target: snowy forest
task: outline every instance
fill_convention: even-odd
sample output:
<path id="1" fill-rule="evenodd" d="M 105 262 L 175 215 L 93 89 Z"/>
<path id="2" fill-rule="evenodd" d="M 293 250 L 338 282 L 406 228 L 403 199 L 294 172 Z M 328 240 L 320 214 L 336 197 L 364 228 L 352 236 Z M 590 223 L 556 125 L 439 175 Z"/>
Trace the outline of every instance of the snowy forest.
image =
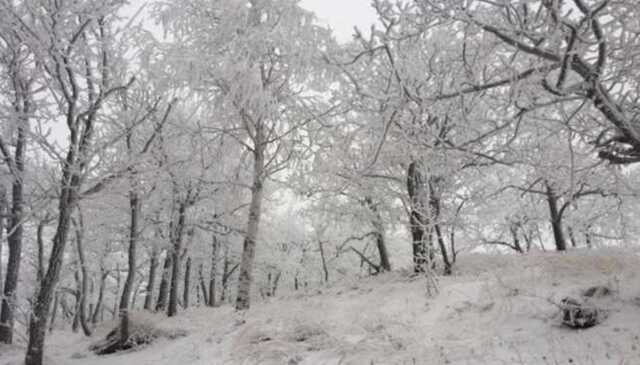
<path id="1" fill-rule="evenodd" d="M 365 3 L 377 18 L 370 28 L 354 27 L 349 40 L 338 40 L 333 29 L 297 0 L 0 0 L 0 365 L 75 364 L 640 364 L 640 172 L 634 163 L 640 162 L 640 4 L 635 0 L 345 0 Z"/>

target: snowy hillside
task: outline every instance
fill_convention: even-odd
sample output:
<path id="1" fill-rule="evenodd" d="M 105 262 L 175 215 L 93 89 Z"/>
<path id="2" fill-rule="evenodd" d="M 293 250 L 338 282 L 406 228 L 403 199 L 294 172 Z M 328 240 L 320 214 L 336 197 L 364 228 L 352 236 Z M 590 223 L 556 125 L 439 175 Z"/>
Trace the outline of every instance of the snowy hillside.
<path id="1" fill-rule="evenodd" d="M 640 259 L 636 253 L 615 251 L 606 253 L 573 252 L 568 254 L 534 254 L 526 256 L 497 256 L 473 255 L 462 257 L 457 275 L 439 280 L 440 293 L 431 299 L 426 297 L 424 277 L 413 278 L 398 272 L 343 282 L 330 288 L 309 290 L 306 294 L 294 293 L 265 302 L 258 302 L 245 314 L 237 313 L 229 306 L 214 309 L 196 308 L 170 319 L 162 315 L 137 314 L 136 318 L 173 339 L 164 338 L 151 345 L 133 351 L 99 357 L 88 351 L 89 345 L 105 335 L 115 324 L 105 324 L 91 339 L 69 332 L 55 332 L 48 340 L 46 352 L 50 364 L 140 365 L 281 364 L 627 364 L 640 364 Z M 576 331 L 562 326 L 557 305 L 567 294 L 578 298 L 582 290 L 594 285 L 608 285 L 614 293 L 598 300 L 596 304 L 607 312 L 607 319 L 591 329 Z M 21 364 L 24 349 L 4 347 L 0 353 L 0 364 Z"/>

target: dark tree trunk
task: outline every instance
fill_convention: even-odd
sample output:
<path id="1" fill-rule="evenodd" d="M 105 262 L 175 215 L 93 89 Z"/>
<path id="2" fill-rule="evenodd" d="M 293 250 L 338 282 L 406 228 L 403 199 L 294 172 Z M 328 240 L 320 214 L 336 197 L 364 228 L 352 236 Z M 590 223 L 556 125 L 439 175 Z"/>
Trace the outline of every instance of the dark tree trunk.
<path id="1" fill-rule="evenodd" d="M 43 233 L 46 223 L 46 218 L 38 223 L 37 231 L 36 235 L 37 245 L 37 254 L 38 258 L 37 265 L 37 276 L 38 284 L 41 283 L 44 277 L 45 268 L 44 259 L 44 248 Z"/>
<path id="2" fill-rule="evenodd" d="M 8 247 L 8 260 L 0 311 L 0 343 L 12 344 L 13 340 L 14 314 L 16 302 L 16 296 L 18 284 L 22 248 L 23 226 L 23 198 L 24 176 L 24 163 L 26 136 L 26 117 L 21 117 L 18 122 L 16 144 L 14 157 L 12 163 L 13 166 L 11 211 L 8 230 L 9 232 L 7 239 Z M 25 111 L 28 111 L 28 102 L 25 101 Z M 47 305 L 46 311 L 50 310 Z"/>
<path id="3" fill-rule="evenodd" d="M 153 289 L 155 285 L 156 272 L 158 263 L 158 253 L 155 247 L 152 250 L 151 254 L 148 279 L 146 290 L 144 306 L 144 310 L 151 310 L 153 302 Z"/>
<path id="4" fill-rule="evenodd" d="M 51 313 L 51 318 L 49 326 L 49 332 L 53 331 L 55 325 L 55 321 L 57 316 L 59 299 L 60 294 L 56 292 L 54 299 L 53 305 Z"/>
<path id="5" fill-rule="evenodd" d="M 169 280 L 170 272 L 172 265 L 172 254 L 168 251 L 166 251 L 166 255 L 164 260 L 163 269 L 163 273 L 161 278 L 155 310 L 158 311 L 163 311 L 167 308 L 167 303 L 169 284 Z"/>
<path id="6" fill-rule="evenodd" d="M 183 306 L 186 310 L 189 306 L 190 292 L 190 282 L 191 266 L 192 260 L 191 262 L 191 257 L 188 257 L 186 261 L 185 268 L 184 278 L 183 299 Z"/>
<path id="7" fill-rule="evenodd" d="M 212 244 L 211 267 L 209 282 L 208 299 L 207 306 L 213 307 L 216 305 L 215 300 L 216 295 L 215 294 L 216 290 L 215 288 L 217 272 L 217 263 L 218 259 L 219 243 L 215 235 L 212 235 Z"/>
<path id="8" fill-rule="evenodd" d="M 565 251 L 567 248 L 566 242 L 564 234 L 562 227 L 562 217 L 559 212 L 558 203 L 558 198 L 550 184 L 546 183 L 546 199 L 549 207 L 550 217 L 550 221 L 552 228 L 555 243 L 557 251 Z"/>
<path id="9" fill-rule="evenodd" d="M 4 185 L 0 183 L 0 290 L 3 290 L 4 286 L 4 272 L 2 262 L 3 253 L 4 241 L 5 220 L 5 216 L 7 215 L 8 206 L 6 194 L 6 189 Z"/>

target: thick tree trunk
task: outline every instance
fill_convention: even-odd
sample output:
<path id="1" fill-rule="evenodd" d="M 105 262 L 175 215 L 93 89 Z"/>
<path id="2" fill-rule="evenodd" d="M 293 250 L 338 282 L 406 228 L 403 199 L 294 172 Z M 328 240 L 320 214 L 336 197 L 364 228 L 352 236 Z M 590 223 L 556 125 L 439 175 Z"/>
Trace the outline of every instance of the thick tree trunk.
<path id="1" fill-rule="evenodd" d="M 161 278 L 155 310 L 158 311 L 163 311 L 167 308 L 167 303 L 169 284 L 170 271 L 172 266 L 172 254 L 168 251 L 166 251 L 166 255 L 164 260 L 163 269 L 163 273 Z"/>
<path id="2" fill-rule="evenodd" d="M 550 221 L 557 251 L 565 251 L 567 248 L 566 241 L 562 227 L 562 217 L 559 213 L 558 202 L 558 198 L 555 193 L 552 187 L 547 183 L 546 186 L 546 197 L 549 208 L 550 216 Z"/>
<path id="3" fill-rule="evenodd" d="M 434 262 L 434 257 L 432 237 L 429 218 L 429 213 L 427 210 L 427 186 L 421 171 L 422 165 L 414 160 L 409 166 L 407 172 L 407 187 L 410 205 L 410 229 L 412 237 L 413 259 L 415 273 L 420 273 L 425 271 L 428 264 Z"/>
<path id="4" fill-rule="evenodd" d="M 13 338 L 14 312 L 17 298 L 16 296 L 18 284 L 22 248 L 23 226 L 23 198 L 24 176 L 24 161 L 26 137 L 26 120 L 19 120 L 17 128 L 17 135 L 15 151 L 13 161 L 12 194 L 10 223 L 8 228 L 9 234 L 7 238 L 8 246 L 8 260 L 0 311 L 0 343 L 12 344 Z M 50 310 L 47 305 L 46 311 Z"/>
<path id="5" fill-rule="evenodd" d="M 150 259 L 149 272 L 145 296 L 144 309 L 150 311 L 152 307 L 153 301 L 153 290 L 155 283 L 156 273 L 158 262 L 158 255 L 157 248 L 153 247 L 152 250 Z"/>
<path id="6" fill-rule="evenodd" d="M 256 241 L 259 229 L 261 214 L 261 209 L 263 194 L 264 167 L 265 159 L 264 152 L 265 146 L 260 136 L 262 132 L 261 128 L 257 128 L 253 153 L 254 157 L 253 172 L 253 181 L 251 189 L 251 199 L 246 233 L 243 245 L 243 249 L 239 271 L 238 288 L 235 306 L 236 310 L 247 310 L 250 306 L 250 298 L 251 288 L 253 281 L 253 266 L 254 262 Z"/>
<path id="7" fill-rule="evenodd" d="M 129 236 L 128 259 L 127 275 L 125 281 L 119 306 L 120 330 L 119 337 L 119 346 L 124 348 L 129 338 L 129 305 L 131 298 L 132 289 L 135 281 L 136 267 L 136 254 L 139 229 L 139 218 L 141 206 L 138 195 L 133 184 L 129 193 L 129 210 L 130 215 Z"/>
<path id="8" fill-rule="evenodd" d="M 216 290 L 215 288 L 217 272 L 217 266 L 219 247 L 219 243 L 215 235 L 212 235 L 212 244 L 211 267 L 209 282 L 208 299 L 207 306 L 213 307 L 216 305 L 215 300 L 216 295 L 215 294 Z"/>
<path id="9" fill-rule="evenodd" d="M 192 260 L 191 262 L 191 257 L 188 257 L 186 261 L 185 268 L 184 278 L 183 297 L 183 308 L 187 309 L 189 307 L 190 291 L 190 284 L 191 266 Z"/>

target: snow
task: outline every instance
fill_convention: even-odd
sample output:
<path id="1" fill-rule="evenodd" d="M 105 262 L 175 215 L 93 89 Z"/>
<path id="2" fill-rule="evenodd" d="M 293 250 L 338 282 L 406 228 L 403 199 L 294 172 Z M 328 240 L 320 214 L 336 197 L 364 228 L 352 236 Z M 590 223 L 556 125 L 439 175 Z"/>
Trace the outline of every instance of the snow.
<path id="1" fill-rule="evenodd" d="M 99 357 L 87 351 L 89 345 L 105 335 L 115 324 L 109 322 L 100 327 L 92 339 L 68 332 L 55 332 L 49 336 L 46 349 L 48 364 L 58 365 L 93 364 L 141 365 L 286 364 L 534 364 L 640 364 L 640 259 L 635 251 L 576 251 L 566 254 L 538 253 L 525 256 L 469 254 L 461 256 L 456 276 L 439 278 L 440 292 L 436 297 L 427 297 L 423 277 L 412 277 L 403 271 L 364 278 L 351 278 L 326 288 L 312 289 L 305 293 L 288 292 L 281 297 L 255 303 L 247 313 L 237 313 L 230 307 L 189 309 L 173 319 L 160 314 L 136 314 L 136 320 L 154 324 L 164 333 L 186 332 L 186 337 L 161 338 L 153 344 L 134 351 Z M 611 296 L 598 299 L 597 305 L 609 314 L 604 322 L 590 329 L 578 331 L 561 326 L 557 304 L 567 295 L 580 296 L 580 291 L 594 285 L 607 285 L 615 291 Z M 24 348 L 0 348 L 0 364 L 21 364 Z"/>

